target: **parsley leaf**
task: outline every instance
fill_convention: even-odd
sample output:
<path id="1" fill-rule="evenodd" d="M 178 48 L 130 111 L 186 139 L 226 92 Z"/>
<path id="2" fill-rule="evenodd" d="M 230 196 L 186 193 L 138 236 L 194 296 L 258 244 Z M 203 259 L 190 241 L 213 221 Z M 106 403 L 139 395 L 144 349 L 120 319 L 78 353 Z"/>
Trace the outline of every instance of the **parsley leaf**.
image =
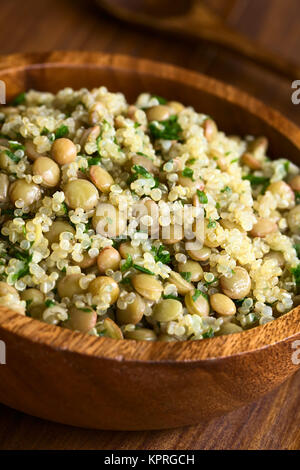
<path id="1" fill-rule="evenodd" d="M 245 299 L 245 297 L 241 299 L 235 299 L 233 300 L 236 306 L 237 307 L 239 307 L 237 308 L 241 307 Z"/>
<path id="2" fill-rule="evenodd" d="M 66 215 L 68 214 L 68 208 L 65 202 L 62 202 L 61 205 L 63 210 Z"/>
<path id="3" fill-rule="evenodd" d="M 123 285 L 131 285 L 131 279 L 129 277 L 125 277 L 119 282 Z"/>
<path id="4" fill-rule="evenodd" d="M 214 337 L 214 331 L 211 327 L 207 332 L 202 335 L 203 337 L 203 339 L 211 338 Z"/>
<path id="5" fill-rule="evenodd" d="M 12 151 L 21 150 L 25 150 L 25 147 L 23 145 L 16 141 L 10 141 L 8 142 L 10 147 L 10 148 Z"/>
<path id="6" fill-rule="evenodd" d="M 179 297 L 174 295 L 173 295 L 169 294 L 171 295 L 165 295 L 161 296 L 164 298 L 162 299 L 168 299 L 179 300 Z"/>
<path id="7" fill-rule="evenodd" d="M 107 332 L 107 330 L 105 329 L 99 332 L 98 333 L 98 337 L 101 337 L 106 336 Z"/>
<path id="8" fill-rule="evenodd" d="M 299 286 L 300 284 L 300 264 L 298 264 L 296 268 L 291 268 L 291 272 L 293 275 L 296 285 Z"/>
<path id="9" fill-rule="evenodd" d="M 65 125 L 61 125 L 54 133 L 55 137 L 55 140 L 66 136 L 69 132 L 69 128 Z"/>
<path id="10" fill-rule="evenodd" d="M 26 94 L 27 93 L 23 92 L 21 93 L 14 98 L 11 104 L 14 106 L 17 106 L 25 102 L 26 98 Z"/>
<path id="11" fill-rule="evenodd" d="M 138 270 L 142 272 L 150 275 L 154 275 L 154 273 L 147 269 L 137 264 L 133 264 L 133 267 Z"/>
<path id="12" fill-rule="evenodd" d="M 207 224 L 207 228 L 214 228 L 216 227 L 216 223 L 213 219 L 209 218 L 209 223 Z"/>
<path id="13" fill-rule="evenodd" d="M 121 271 L 123 272 L 132 267 L 133 262 L 132 257 L 129 253 L 126 257 L 126 261 L 125 262 L 121 267 Z"/>
<path id="14" fill-rule="evenodd" d="M 21 278 L 29 274 L 30 273 L 29 268 L 29 264 L 25 263 L 23 267 L 16 273 L 12 276 L 12 281 L 15 282 Z"/>
<path id="15" fill-rule="evenodd" d="M 87 159 L 88 163 L 89 168 L 90 166 L 99 165 L 100 161 L 101 163 L 101 158 L 100 156 L 98 157 L 92 157 Z"/>
<path id="16" fill-rule="evenodd" d="M 218 282 L 218 278 L 214 277 L 212 281 L 206 281 L 205 280 L 204 285 L 207 287 L 216 282 L 217 280 Z"/>
<path id="17" fill-rule="evenodd" d="M 28 299 L 24 302 L 26 302 L 26 309 L 32 304 L 33 300 L 34 299 Z"/>
<path id="18" fill-rule="evenodd" d="M 207 294 L 206 294 L 200 290 L 198 289 L 196 289 L 192 297 L 193 301 L 196 302 L 199 297 L 202 296 L 207 300 L 208 300 L 208 298 Z"/>
<path id="19" fill-rule="evenodd" d="M 46 307 L 48 308 L 53 306 L 57 303 L 56 302 L 50 299 L 47 299 L 45 302 Z"/>
<path id="20" fill-rule="evenodd" d="M 296 250 L 298 258 L 300 257 L 300 243 L 298 243 L 294 245 L 294 247 Z"/>
<path id="21" fill-rule="evenodd" d="M 164 105 L 167 103 L 167 100 L 164 98 L 158 95 L 153 95 L 151 96 L 152 100 L 154 97 L 158 102 L 159 104 Z"/>
<path id="22" fill-rule="evenodd" d="M 221 193 L 230 192 L 232 191 L 230 187 L 229 186 L 225 186 L 223 190 L 221 190 Z"/>
<path id="23" fill-rule="evenodd" d="M 182 176 L 185 177 L 192 179 L 193 179 L 193 170 L 190 168 L 186 167 L 182 172 Z"/>
<path id="24" fill-rule="evenodd" d="M 153 186 L 151 187 L 158 187 L 159 185 L 159 180 L 156 178 L 149 172 L 143 167 L 139 165 L 134 165 L 133 164 L 132 169 L 134 172 L 129 178 L 127 181 L 127 184 L 130 184 L 138 178 L 138 175 L 153 181 Z"/>
<path id="25" fill-rule="evenodd" d="M 139 165 L 133 165 L 132 169 L 133 169 L 135 173 L 149 179 L 151 178 L 152 179 L 153 177 L 154 176 L 143 167 Z"/>
<path id="26" fill-rule="evenodd" d="M 17 163 L 19 162 L 21 158 L 17 156 L 12 152 L 10 150 L 6 150 L 5 153 L 13 162 Z"/>
<path id="27" fill-rule="evenodd" d="M 243 176 L 242 179 L 250 181 L 251 185 L 251 186 L 255 187 L 261 185 L 262 185 L 262 189 L 261 193 L 264 194 L 266 190 L 270 183 L 270 179 L 265 177 L 257 176 L 250 174 L 249 175 Z"/>
<path id="28" fill-rule="evenodd" d="M 180 125 L 178 124 L 176 115 L 172 115 L 169 119 L 164 121 L 160 121 L 158 124 L 154 121 L 149 123 L 149 129 L 151 137 L 155 139 L 172 140 L 178 140 L 182 129 Z"/>
<path id="29" fill-rule="evenodd" d="M 154 254 L 154 258 L 156 262 L 163 262 L 161 263 L 166 264 L 170 263 L 170 254 L 168 250 L 161 244 L 158 249 L 154 247 L 151 248 L 151 250 Z"/>
<path id="30" fill-rule="evenodd" d="M 149 156 L 144 153 L 139 151 L 138 153 L 137 151 L 137 155 L 147 157 L 145 158 L 151 159 Z"/>
<path id="31" fill-rule="evenodd" d="M 207 196 L 204 191 L 198 190 L 197 191 L 197 195 L 199 199 L 200 203 L 205 204 L 209 203 L 208 202 L 208 200 Z"/>
<path id="32" fill-rule="evenodd" d="M 284 163 L 284 168 L 287 174 L 289 171 L 290 163 L 292 163 L 288 160 L 287 159 Z"/>
<path id="33" fill-rule="evenodd" d="M 180 274 L 184 280 L 186 280 L 188 282 L 192 281 L 191 280 L 191 272 L 180 272 Z"/>
<path id="34" fill-rule="evenodd" d="M 45 127 L 44 127 L 41 132 L 40 135 L 42 136 L 46 136 L 50 133 L 49 129 L 48 129 Z"/>

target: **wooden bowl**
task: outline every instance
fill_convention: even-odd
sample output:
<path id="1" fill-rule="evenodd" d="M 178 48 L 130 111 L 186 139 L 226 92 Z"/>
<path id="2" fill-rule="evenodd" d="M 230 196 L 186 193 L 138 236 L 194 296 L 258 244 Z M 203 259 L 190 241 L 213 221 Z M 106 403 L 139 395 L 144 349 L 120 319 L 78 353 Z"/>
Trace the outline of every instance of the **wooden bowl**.
<path id="1" fill-rule="evenodd" d="M 271 323 L 242 333 L 194 342 L 152 343 L 114 340 L 89 336 L 59 328 L 22 316 L 4 308 L 0 308 L 0 338 L 6 345 L 6 365 L 0 365 L 0 401 L 9 406 L 36 416 L 72 425 L 101 429 L 130 430 L 160 429 L 193 424 L 223 414 L 257 399 L 283 382 L 299 368 L 295 341 L 300 340 L 300 318 L 299 307 Z M 230 133 L 265 135 L 269 138 L 273 155 L 279 157 L 284 156 L 299 163 L 300 135 L 298 129 L 275 111 L 236 89 L 199 74 L 171 66 L 133 58 L 92 53 L 57 52 L 48 54 L 32 55 L 28 54 L 5 57 L 0 60 L 0 79 L 6 83 L 8 100 L 20 92 L 32 88 L 54 92 L 65 86 L 77 88 L 105 85 L 112 91 L 123 91 L 132 102 L 140 92 L 147 91 L 192 105 L 198 110 L 213 116 L 221 128 Z"/>

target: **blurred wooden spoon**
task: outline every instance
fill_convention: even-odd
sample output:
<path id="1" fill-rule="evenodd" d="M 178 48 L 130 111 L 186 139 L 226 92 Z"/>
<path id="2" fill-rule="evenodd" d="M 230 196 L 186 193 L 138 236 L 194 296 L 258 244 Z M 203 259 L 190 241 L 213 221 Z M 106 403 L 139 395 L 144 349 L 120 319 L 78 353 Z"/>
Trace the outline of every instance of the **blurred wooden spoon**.
<path id="1" fill-rule="evenodd" d="M 300 67 L 284 58 L 280 57 L 265 49 L 255 42 L 242 35 L 230 27 L 226 25 L 223 19 L 213 12 L 210 8 L 199 1 L 195 0 L 116 0 L 96 0 L 96 3 L 114 16 L 122 20 L 155 29 L 160 31 L 174 33 L 192 38 L 199 38 L 220 45 L 267 68 L 293 80 L 300 78 Z"/>

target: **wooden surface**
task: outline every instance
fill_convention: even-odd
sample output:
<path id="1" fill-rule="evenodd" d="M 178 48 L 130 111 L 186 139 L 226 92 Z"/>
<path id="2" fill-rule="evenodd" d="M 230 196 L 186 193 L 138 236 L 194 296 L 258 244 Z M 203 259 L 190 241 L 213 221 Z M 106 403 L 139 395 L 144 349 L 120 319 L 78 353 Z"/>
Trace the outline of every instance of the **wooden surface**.
<path id="1" fill-rule="evenodd" d="M 158 33 L 173 34 L 175 38 L 199 40 L 204 40 L 227 49 L 232 52 L 263 66 L 273 72 L 281 75 L 293 81 L 295 76 L 300 76 L 300 68 L 297 63 L 289 61 L 284 57 L 273 52 L 252 40 L 246 35 L 239 33 L 235 28 L 230 26 L 221 16 L 216 14 L 209 6 L 209 2 L 194 0 L 154 0 L 141 2 L 136 0 L 95 0 L 99 6 L 117 18 L 130 24 L 146 27 Z"/>
<path id="2" fill-rule="evenodd" d="M 165 431 L 129 432 L 117 432 L 86 430 L 52 423 L 28 416 L 0 405 L 0 437 L 1 449 L 122 449 L 126 450 L 141 449 L 181 449 L 248 449 L 252 450 L 279 449 L 299 450 L 300 434 L 299 424 L 300 420 L 299 394 L 300 382 L 300 374 L 297 374 L 277 390 L 260 401 L 206 424 L 199 424 L 198 426 Z"/>
<path id="3" fill-rule="evenodd" d="M 208 73 L 238 86 L 278 108 L 299 124 L 300 120 L 299 108 L 290 103 L 291 85 L 288 81 L 277 78 L 257 67 L 244 63 L 219 48 L 200 43 L 191 45 L 181 41 L 176 43 L 168 38 L 125 26 L 88 6 L 88 2 L 63 0 L 26 1 L 11 0 L 0 5 L 0 53 L 60 49 L 79 49 L 126 53 L 166 61 Z M 159 432 L 125 433 L 98 432 L 75 429 L 40 421 L 2 407 L 0 418 L 0 448 L 124 448 L 177 449 L 187 448 L 300 449 L 299 417 L 299 393 L 300 377 L 298 373 L 291 381 L 256 404 L 240 410 L 208 424 L 187 429 Z M 300 39 L 298 30 L 299 0 L 263 0 L 239 0 L 229 14 L 229 23 L 236 26 L 242 32 L 256 39 L 276 52 L 299 61 Z M 214 0 L 217 10 L 223 2 Z"/>

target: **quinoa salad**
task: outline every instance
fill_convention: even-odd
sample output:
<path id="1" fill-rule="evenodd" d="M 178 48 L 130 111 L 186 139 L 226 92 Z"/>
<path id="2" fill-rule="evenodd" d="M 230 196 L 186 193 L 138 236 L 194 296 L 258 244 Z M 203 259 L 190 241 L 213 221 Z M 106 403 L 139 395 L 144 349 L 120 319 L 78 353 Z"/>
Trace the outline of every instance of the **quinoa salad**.
<path id="1" fill-rule="evenodd" d="M 47 323 L 101 337 L 154 341 L 199 340 L 243 331 L 270 322 L 300 304 L 297 290 L 300 283 L 300 169 L 284 155 L 272 162 L 268 156 L 268 142 L 265 137 L 224 135 L 212 117 L 197 112 L 190 106 L 147 93 L 141 94 L 133 105 L 128 104 L 123 94 L 109 92 L 104 86 L 93 90 L 64 88 L 55 94 L 33 91 L 18 95 L 11 104 L 0 107 L 0 306 Z"/>

